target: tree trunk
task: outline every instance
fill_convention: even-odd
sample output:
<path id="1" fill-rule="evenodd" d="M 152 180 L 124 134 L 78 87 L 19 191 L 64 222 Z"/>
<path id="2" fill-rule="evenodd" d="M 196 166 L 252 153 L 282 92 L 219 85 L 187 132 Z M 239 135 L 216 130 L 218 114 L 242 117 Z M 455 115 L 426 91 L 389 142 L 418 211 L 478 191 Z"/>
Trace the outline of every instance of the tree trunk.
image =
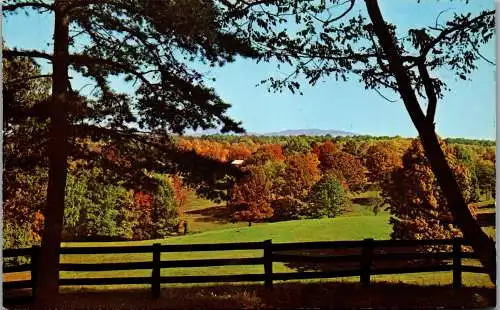
<path id="1" fill-rule="evenodd" d="M 35 308 L 40 309 L 47 308 L 58 296 L 59 266 L 61 236 L 63 221 L 66 178 L 67 174 L 68 140 L 67 97 L 68 73 L 69 19 L 64 10 L 63 1 L 55 1 L 54 43 L 52 91 L 52 103 L 50 107 L 50 116 L 49 165 L 49 179 L 47 193 L 47 202 L 44 214 L 45 218 L 42 239 L 41 254 L 38 269 L 38 278 L 36 283 Z"/>
<path id="2" fill-rule="evenodd" d="M 472 216 L 462 195 L 461 191 L 442 150 L 436 135 L 432 118 L 427 118 L 422 111 L 407 73 L 403 65 L 397 46 L 382 17 L 377 0 L 365 0 L 369 15 L 380 44 L 388 60 L 390 69 L 396 79 L 399 92 L 407 110 L 418 132 L 427 157 L 431 165 L 432 170 L 446 199 L 453 216 L 455 224 L 460 228 L 465 238 L 471 245 L 483 265 L 487 270 L 491 280 L 495 283 L 496 279 L 496 257 L 495 242 L 484 233 L 476 220 Z"/>

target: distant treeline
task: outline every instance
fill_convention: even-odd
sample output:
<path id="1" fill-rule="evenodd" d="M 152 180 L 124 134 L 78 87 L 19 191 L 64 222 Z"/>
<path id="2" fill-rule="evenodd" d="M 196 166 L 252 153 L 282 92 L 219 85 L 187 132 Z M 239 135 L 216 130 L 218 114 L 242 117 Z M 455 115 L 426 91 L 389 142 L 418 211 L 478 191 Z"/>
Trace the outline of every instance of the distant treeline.
<path id="1" fill-rule="evenodd" d="M 185 136 L 184 139 L 200 139 L 221 142 L 235 143 L 238 142 L 251 142 L 260 144 L 273 143 L 284 143 L 293 138 L 300 137 L 310 143 L 317 142 L 333 141 L 339 143 L 350 141 L 358 142 L 365 141 L 376 141 L 385 140 L 400 139 L 409 141 L 414 138 L 407 138 L 399 136 L 376 136 L 366 135 L 344 136 L 333 136 L 328 134 L 320 136 L 308 136 L 304 135 L 296 136 L 281 136 L 247 135 L 231 135 L 215 134 L 213 135 L 203 135 L 199 137 L 195 137 Z M 443 140 L 451 144 L 477 145 L 480 146 L 495 146 L 497 141 L 491 140 L 473 139 L 461 138 L 447 138 Z"/>

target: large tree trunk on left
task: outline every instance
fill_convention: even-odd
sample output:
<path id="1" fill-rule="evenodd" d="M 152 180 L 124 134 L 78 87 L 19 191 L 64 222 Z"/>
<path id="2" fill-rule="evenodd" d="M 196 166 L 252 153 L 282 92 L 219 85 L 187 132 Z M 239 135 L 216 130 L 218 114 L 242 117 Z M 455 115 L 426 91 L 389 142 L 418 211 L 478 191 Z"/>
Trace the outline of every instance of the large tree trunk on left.
<path id="1" fill-rule="evenodd" d="M 495 242 L 484 233 L 478 223 L 472 216 L 462 195 L 461 191 L 442 150 L 435 132 L 433 121 L 433 115 L 424 115 L 416 96 L 407 72 L 402 63 L 400 54 L 396 44 L 383 18 L 376 0 L 365 0 L 369 16 L 373 24 L 374 30 L 388 60 L 390 69 L 398 83 L 398 90 L 409 114 L 420 136 L 421 141 L 433 172 L 452 212 L 455 224 L 461 229 L 465 238 L 470 244 L 486 269 L 493 283 L 496 281 L 496 255 Z"/>
<path id="2" fill-rule="evenodd" d="M 67 171 L 67 160 L 69 147 L 68 142 L 67 96 L 68 82 L 68 59 L 69 37 L 69 19 L 64 10 L 66 1 L 55 1 L 54 43 L 52 91 L 52 101 L 50 108 L 49 172 L 49 179 L 47 193 L 47 202 L 44 214 L 45 218 L 42 240 L 41 253 L 38 269 L 38 278 L 36 283 L 35 308 L 40 309 L 47 308 L 58 296 L 59 267 L 61 235 L 63 223 L 65 190 Z"/>

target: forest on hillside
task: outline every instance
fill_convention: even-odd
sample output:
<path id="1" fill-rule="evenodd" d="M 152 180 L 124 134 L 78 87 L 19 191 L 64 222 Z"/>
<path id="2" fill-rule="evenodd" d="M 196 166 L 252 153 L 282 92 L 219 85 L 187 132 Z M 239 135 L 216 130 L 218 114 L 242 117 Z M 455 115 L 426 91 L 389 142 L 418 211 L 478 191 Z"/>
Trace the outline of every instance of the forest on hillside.
<path id="1" fill-rule="evenodd" d="M 191 184 L 184 181 L 182 173 L 166 174 L 142 170 L 141 188 L 133 190 L 128 184 L 127 174 L 119 174 L 106 167 L 124 166 L 133 171 L 131 154 L 122 153 L 117 147 L 104 141 L 98 142 L 82 141 L 89 151 L 100 156 L 95 158 L 101 165 L 81 159 L 70 161 L 66 191 L 63 236 L 63 241 L 141 240 L 168 237 L 183 230 L 188 192 L 197 191 L 199 196 L 224 204 L 230 221 L 258 222 L 330 217 L 335 217 L 349 211 L 353 195 L 369 191 L 377 191 L 379 196 L 366 198 L 364 204 L 373 209 L 374 215 L 386 208 L 392 214 L 393 239 L 444 238 L 461 234 L 453 224 L 450 213 L 418 139 L 362 136 L 353 137 L 305 136 L 290 137 L 230 136 L 218 135 L 199 138 L 177 136 L 173 141 L 178 149 L 221 162 L 231 163 L 239 159 L 244 176 L 237 178 L 227 175 L 217 178 L 210 183 Z M 6 176 L 4 208 L 4 248 L 26 247 L 40 242 L 40 232 L 43 227 L 43 210 L 48 171 L 38 168 L 32 173 L 17 173 L 14 177 Z M 475 203 L 495 197 L 495 147 L 488 142 L 460 139 L 440 141 L 473 214 Z"/>

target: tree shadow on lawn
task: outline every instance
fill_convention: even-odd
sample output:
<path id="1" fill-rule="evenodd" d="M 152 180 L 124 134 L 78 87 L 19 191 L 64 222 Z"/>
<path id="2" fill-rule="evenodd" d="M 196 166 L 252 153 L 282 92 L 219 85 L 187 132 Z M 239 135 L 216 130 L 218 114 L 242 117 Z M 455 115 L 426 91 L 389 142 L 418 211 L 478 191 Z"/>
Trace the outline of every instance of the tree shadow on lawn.
<path id="1" fill-rule="evenodd" d="M 186 214 L 194 215 L 198 215 L 202 217 L 195 218 L 195 221 L 200 222 L 208 222 L 227 223 L 231 222 L 231 218 L 229 208 L 223 206 L 215 206 L 203 209 L 190 211 L 186 212 Z"/>
<path id="2" fill-rule="evenodd" d="M 58 301 L 54 303 L 54 308 L 63 309 L 197 309 L 227 309 L 260 308 L 272 309 L 281 308 L 310 308 L 351 309 L 370 308 L 381 309 L 392 308 L 407 309 L 444 307 L 445 308 L 475 308 L 494 307 L 496 303 L 496 293 L 494 288 L 468 288 L 454 289 L 448 286 L 422 286 L 399 283 L 376 282 L 367 288 L 357 283 L 331 282 L 305 283 L 295 282 L 275 283 L 273 291 L 266 291 L 262 284 L 245 284 L 233 285 L 227 284 L 215 285 L 162 287 L 160 298 L 156 300 L 152 299 L 150 291 L 146 289 L 136 289 L 66 292 L 61 294 Z M 25 305 L 18 308 L 29 309 L 29 305 Z"/>
<path id="3" fill-rule="evenodd" d="M 360 270 L 361 264 L 362 248 L 344 248 L 342 249 L 322 249 L 306 250 L 286 251 L 274 252 L 278 254 L 286 254 L 297 255 L 303 257 L 312 257 L 312 261 L 309 262 L 305 259 L 302 261 L 290 261 L 284 263 L 286 267 L 293 269 L 299 272 L 328 272 L 352 270 Z M 419 259 L 386 259 L 379 257 L 373 257 L 371 266 L 372 270 L 383 269 L 392 269 L 396 270 L 404 268 L 430 267 L 447 265 L 451 265 L 451 259 L 435 259 L 431 258 Z M 373 254 L 417 254 L 419 249 L 412 247 L 378 247 L 373 250 Z M 360 259 L 351 258 L 347 261 L 332 261 L 314 262 L 314 258 L 351 256 L 356 254 Z"/>

